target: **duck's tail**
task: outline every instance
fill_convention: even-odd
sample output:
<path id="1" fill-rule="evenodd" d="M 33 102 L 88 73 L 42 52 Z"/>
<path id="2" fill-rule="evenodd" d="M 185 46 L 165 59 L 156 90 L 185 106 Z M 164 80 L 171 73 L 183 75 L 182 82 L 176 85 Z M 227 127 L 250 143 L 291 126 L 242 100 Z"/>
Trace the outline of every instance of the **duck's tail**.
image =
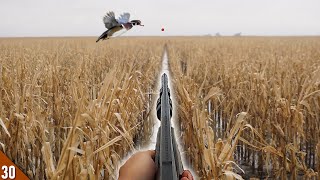
<path id="1" fill-rule="evenodd" d="M 105 31 L 102 35 L 98 36 L 100 37 L 96 40 L 96 44 L 99 40 L 103 39 L 108 38 L 108 31 L 110 30 Z"/>
<path id="2" fill-rule="evenodd" d="M 96 43 L 100 41 L 102 39 L 103 40 L 109 36 L 103 37 L 100 36 L 96 41 Z"/>
<path id="3" fill-rule="evenodd" d="M 100 39 L 99 37 L 96 41 L 96 44 Z"/>

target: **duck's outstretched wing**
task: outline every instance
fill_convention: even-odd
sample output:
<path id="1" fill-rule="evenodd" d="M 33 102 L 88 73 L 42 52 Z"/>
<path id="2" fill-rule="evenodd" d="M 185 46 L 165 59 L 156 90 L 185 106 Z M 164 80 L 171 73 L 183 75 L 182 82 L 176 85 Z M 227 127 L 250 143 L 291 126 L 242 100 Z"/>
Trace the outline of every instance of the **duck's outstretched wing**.
<path id="1" fill-rule="evenodd" d="M 119 24 L 123 24 L 128 23 L 130 18 L 130 14 L 126 12 L 126 13 L 121 14 L 117 20 L 117 21 Z"/>
<path id="2" fill-rule="evenodd" d="M 111 29 L 113 27 L 117 26 L 121 26 L 115 18 L 115 15 L 113 11 L 108 12 L 103 18 L 103 21 L 105 25 L 105 26 L 107 29 Z"/>

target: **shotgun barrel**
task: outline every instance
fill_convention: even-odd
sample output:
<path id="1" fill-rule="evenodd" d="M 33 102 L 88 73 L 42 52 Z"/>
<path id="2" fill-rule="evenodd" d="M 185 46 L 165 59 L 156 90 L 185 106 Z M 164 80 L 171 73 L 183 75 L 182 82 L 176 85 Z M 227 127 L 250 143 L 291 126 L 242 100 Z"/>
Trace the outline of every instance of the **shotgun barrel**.
<path id="1" fill-rule="evenodd" d="M 161 78 L 161 83 L 160 96 L 157 102 L 157 108 L 156 106 L 157 114 L 157 118 L 161 121 L 161 125 L 159 128 L 157 135 L 156 151 L 155 162 L 158 168 L 157 175 L 157 179 L 164 180 L 179 180 L 183 172 L 183 166 L 180 153 L 178 147 L 174 134 L 174 130 L 171 126 L 172 108 L 172 102 L 170 96 L 170 90 L 168 86 L 168 76 L 164 73 Z"/>

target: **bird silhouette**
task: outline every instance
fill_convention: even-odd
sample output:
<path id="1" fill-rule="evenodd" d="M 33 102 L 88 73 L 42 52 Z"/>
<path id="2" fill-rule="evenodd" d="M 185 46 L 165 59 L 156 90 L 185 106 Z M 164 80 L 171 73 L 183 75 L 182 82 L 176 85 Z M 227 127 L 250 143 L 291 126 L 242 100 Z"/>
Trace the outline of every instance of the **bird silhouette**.
<path id="1" fill-rule="evenodd" d="M 130 14 L 128 13 L 124 13 L 120 15 L 118 19 L 115 18 L 115 15 L 113 11 L 109 11 L 111 12 L 107 12 L 105 16 L 103 18 L 103 22 L 108 30 L 101 34 L 97 40 L 95 41 L 97 42 L 102 39 L 103 40 L 110 38 L 114 33 L 119 31 L 123 29 L 127 30 L 126 31 L 130 30 L 133 26 L 139 25 L 140 26 L 145 26 L 143 25 L 142 25 L 140 20 L 133 20 L 129 21 L 130 17 Z"/>

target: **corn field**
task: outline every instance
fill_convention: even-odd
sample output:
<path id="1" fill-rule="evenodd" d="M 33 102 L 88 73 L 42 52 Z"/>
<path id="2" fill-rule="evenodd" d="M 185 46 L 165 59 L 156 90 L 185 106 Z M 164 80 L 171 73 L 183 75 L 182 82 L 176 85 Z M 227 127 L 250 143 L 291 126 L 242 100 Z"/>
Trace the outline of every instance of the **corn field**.
<path id="1" fill-rule="evenodd" d="M 94 38 L 20 38 L 0 39 L 0 149 L 31 179 L 116 179 L 119 166 L 122 158 L 134 151 L 138 143 L 146 143 L 154 131 L 153 126 L 152 112 L 159 90 L 156 86 L 161 70 L 162 57 L 165 43 L 169 59 L 172 89 L 176 102 L 174 106 L 177 118 L 173 120 L 180 130 L 176 133 L 180 142 L 182 155 L 191 166 L 199 179 L 320 179 L 320 38 L 315 37 L 142 37 L 122 37 L 96 43 Z"/>
<path id="2" fill-rule="evenodd" d="M 147 120 L 149 113 L 150 105 L 149 94 L 155 83 L 161 63 L 161 54 L 163 50 L 163 40 L 134 39 L 122 38 L 102 44 L 96 44 L 93 38 L 49 38 L 45 39 L 31 38 L 29 39 L 0 39 L 0 46 L 0 145 L 0 149 L 22 169 L 30 179 L 115 179 L 117 174 L 115 173 L 123 156 L 134 149 L 134 144 L 136 140 L 151 133 L 150 124 Z"/>
<path id="3" fill-rule="evenodd" d="M 320 38 L 268 38 L 250 37 L 232 38 L 177 38 L 170 43 L 169 48 L 170 67 L 174 77 L 173 82 L 177 99 L 178 113 L 182 141 L 186 157 L 202 179 L 248 178 L 275 179 L 320 179 L 320 58 Z"/>

